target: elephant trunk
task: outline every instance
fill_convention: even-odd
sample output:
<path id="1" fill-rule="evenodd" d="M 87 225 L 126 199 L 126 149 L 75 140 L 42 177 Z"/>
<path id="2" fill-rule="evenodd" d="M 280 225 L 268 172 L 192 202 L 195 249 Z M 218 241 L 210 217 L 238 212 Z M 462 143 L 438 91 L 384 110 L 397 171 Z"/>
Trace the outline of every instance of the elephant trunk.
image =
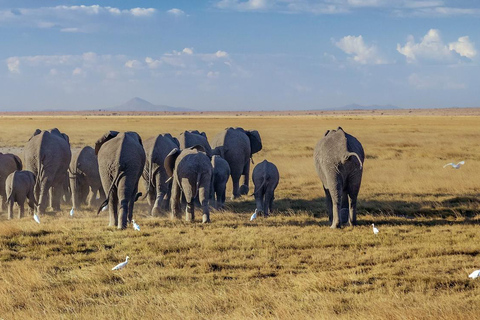
<path id="1" fill-rule="evenodd" d="M 363 166 L 361 159 L 357 153 L 353 152 L 350 152 L 348 153 L 346 158 L 348 159 L 351 156 L 353 156 L 357 158 L 360 166 L 360 170 L 361 168 L 362 170 Z"/>

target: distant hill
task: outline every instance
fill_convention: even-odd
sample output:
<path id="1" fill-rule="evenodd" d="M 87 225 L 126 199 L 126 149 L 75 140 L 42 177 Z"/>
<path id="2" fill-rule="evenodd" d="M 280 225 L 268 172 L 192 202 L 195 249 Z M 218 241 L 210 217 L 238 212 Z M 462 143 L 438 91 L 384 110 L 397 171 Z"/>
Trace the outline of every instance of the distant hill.
<path id="1" fill-rule="evenodd" d="M 367 106 L 356 104 L 351 104 L 338 108 L 333 108 L 328 110 L 339 110 L 343 111 L 348 110 L 393 110 L 403 109 L 399 107 L 392 105 L 367 105 Z"/>
<path id="2" fill-rule="evenodd" d="M 181 112 L 194 111 L 196 110 L 185 108 L 181 108 L 173 107 L 165 105 L 155 105 L 145 100 L 138 97 L 135 97 L 120 105 L 110 108 L 104 109 L 111 111 L 136 111 L 159 112 L 164 111 L 177 112 Z"/>

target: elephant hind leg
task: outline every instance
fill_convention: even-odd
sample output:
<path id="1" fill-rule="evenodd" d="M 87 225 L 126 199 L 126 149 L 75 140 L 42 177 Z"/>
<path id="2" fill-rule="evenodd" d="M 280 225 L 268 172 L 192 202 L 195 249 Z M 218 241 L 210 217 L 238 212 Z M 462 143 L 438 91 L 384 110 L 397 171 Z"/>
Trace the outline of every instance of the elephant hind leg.
<path id="1" fill-rule="evenodd" d="M 327 215 L 328 213 L 329 222 L 331 223 L 333 219 L 333 205 L 331 195 L 329 190 L 324 187 L 325 197 L 326 201 Z"/>
<path id="2" fill-rule="evenodd" d="M 180 205 L 181 201 L 181 197 L 182 193 L 179 185 L 176 178 L 174 178 L 172 186 L 171 199 L 170 198 L 171 212 L 171 217 L 172 219 L 176 218 L 180 218 L 181 213 L 181 209 Z"/>
<path id="3" fill-rule="evenodd" d="M 202 215 L 202 222 L 205 223 L 209 223 L 210 221 L 209 204 L 208 202 L 210 189 L 203 186 L 199 188 L 199 198 L 202 209 L 203 214 Z"/>
<path id="4" fill-rule="evenodd" d="M 8 218 L 8 219 L 12 219 L 13 217 L 13 213 L 14 199 L 12 198 L 11 197 L 10 201 L 7 202 Z"/>

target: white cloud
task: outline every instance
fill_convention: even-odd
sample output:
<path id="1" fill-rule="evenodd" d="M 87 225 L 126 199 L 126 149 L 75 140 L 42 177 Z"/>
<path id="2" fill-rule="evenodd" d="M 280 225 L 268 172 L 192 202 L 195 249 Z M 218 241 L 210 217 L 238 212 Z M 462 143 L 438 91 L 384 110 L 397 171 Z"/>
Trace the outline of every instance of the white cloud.
<path id="1" fill-rule="evenodd" d="M 20 59 L 17 57 L 11 57 L 7 59 L 7 66 L 10 72 L 13 73 L 20 73 Z"/>
<path id="2" fill-rule="evenodd" d="M 460 55 L 470 59 L 476 55 L 476 51 L 473 43 L 469 40 L 468 36 L 460 37 L 457 42 L 450 43 L 448 46 L 442 40 L 439 30 L 435 29 L 430 29 L 420 42 L 416 43 L 413 36 L 409 36 L 407 42 L 403 47 L 399 44 L 397 44 L 397 51 L 406 57 L 408 63 L 411 63 L 421 61 L 433 61 L 449 63 L 455 62 L 457 57 L 451 53 L 456 52 Z"/>
<path id="3" fill-rule="evenodd" d="M 384 64 L 386 63 L 380 56 L 377 49 L 375 45 L 369 46 L 365 44 L 362 36 L 349 36 L 344 37 L 339 41 L 335 43 L 336 46 L 346 53 L 352 56 L 354 61 L 361 64 Z"/>
<path id="4" fill-rule="evenodd" d="M 181 51 L 184 53 L 188 55 L 192 55 L 193 53 L 193 48 L 185 48 Z"/>
<path id="5" fill-rule="evenodd" d="M 174 8 L 171 9 L 166 12 L 169 14 L 177 17 L 184 16 L 186 15 L 184 11 L 180 9 Z"/>
<path id="6" fill-rule="evenodd" d="M 72 75 L 75 76 L 81 75 L 83 74 L 83 70 L 81 68 L 77 67 L 72 71 Z"/>
<path id="7" fill-rule="evenodd" d="M 157 9 L 152 8 L 143 8 L 121 9 L 113 7 L 94 5 L 89 6 L 83 5 L 74 6 L 60 5 L 61 6 L 30 8 L 21 8 L 5 10 L 0 10 L 0 25 L 8 25 L 59 30 L 63 32 L 92 32 L 102 24 L 118 22 L 119 17 L 130 17 L 140 19 L 154 15 Z"/>
<path id="8" fill-rule="evenodd" d="M 210 78 L 218 78 L 220 74 L 218 71 L 210 71 L 207 73 L 207 77 Z"/>
<path id="9" fill-rule="evenodd" d="M 459 37 L 457 42 L 453 42 L 449 44 L 449 49 L 456 52 L 462 56 L 467 58 L 472 59 L 476 56 L 477 52 L 475 48 L 473 43 L 471 42 L 470 41 L 468 36 Z"/>
<path id="10" fill-rule="evenodd" d="M 245 1 L 233 0 L 221 0 L 215 5 L 218 7 L 224 9 L 230 9 L 243 11 L 254 10 L 264 10 L 268 8 L 274 4 L 276 0 L 249 0 Z"/>
<path id="11" fill-rule="evenodd" d="M 127 60 L 129 61 L 125 62 L 125 67 L 130 68 L 138 68 L 142 66 L 140 65 L 142 65 L 140 61 L 136 60 Z"/>
<path id="12" fill-rule="evenodd" d="M 306 13 L 322 15 L 325 14 L 344 14 L 367 8 L 374 8 L 379 9 L 388 14 L 393 13 L 400 16 L 425 15 L 434 16 L 471 15 L 480 15 L 480 9 L 476 8 L 460 7 L 447 7 L 444 0 L 218 0 L 214 5 L 218 8 L 227 10 L 244 11 L 273 11 L 283 13 Z"/>
<path id="13" fill-rule="evenodd" d="M 224 58 L 228 57 L 228 53 L 224 51 L 218 50 L 215 54 L 216 57 L 220 58 Z"/>
<path id="14" fill-rule="evenodd" d="M 150 57 L 146 57 L 145 60 L 145 61 L 150 69 L 155 69 L 159 67 L 162 63 L 161 61 L 157 60 L 154 59 Z"/>
<path id="15" fill-rule="evenodd" d="M 137 8 L 139 7 L 131 9 L 128 11 L 134 16 L 139 17 L 146 16 L 150 16 L 152 15 L 157 11 L 153 8 Z"/>

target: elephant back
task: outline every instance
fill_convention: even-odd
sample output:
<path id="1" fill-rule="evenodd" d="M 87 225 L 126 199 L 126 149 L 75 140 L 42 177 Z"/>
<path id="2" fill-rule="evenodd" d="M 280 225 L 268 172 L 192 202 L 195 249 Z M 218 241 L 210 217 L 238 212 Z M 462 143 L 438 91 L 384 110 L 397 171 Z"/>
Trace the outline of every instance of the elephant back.
<path id="1" fill-rule="evenodd" d="M 178 138 L 179 143 L 180 145 L 180 149 L 186 149 L 197 145 L 201 145 L 205 150 L 208 156 L 212 156 L 212 150 L 207 138 L 206 134 L 204 132 L 200 132 L 197 130 L 192 130 L 190 131 L 185 131 L 180 134 Z"/>

